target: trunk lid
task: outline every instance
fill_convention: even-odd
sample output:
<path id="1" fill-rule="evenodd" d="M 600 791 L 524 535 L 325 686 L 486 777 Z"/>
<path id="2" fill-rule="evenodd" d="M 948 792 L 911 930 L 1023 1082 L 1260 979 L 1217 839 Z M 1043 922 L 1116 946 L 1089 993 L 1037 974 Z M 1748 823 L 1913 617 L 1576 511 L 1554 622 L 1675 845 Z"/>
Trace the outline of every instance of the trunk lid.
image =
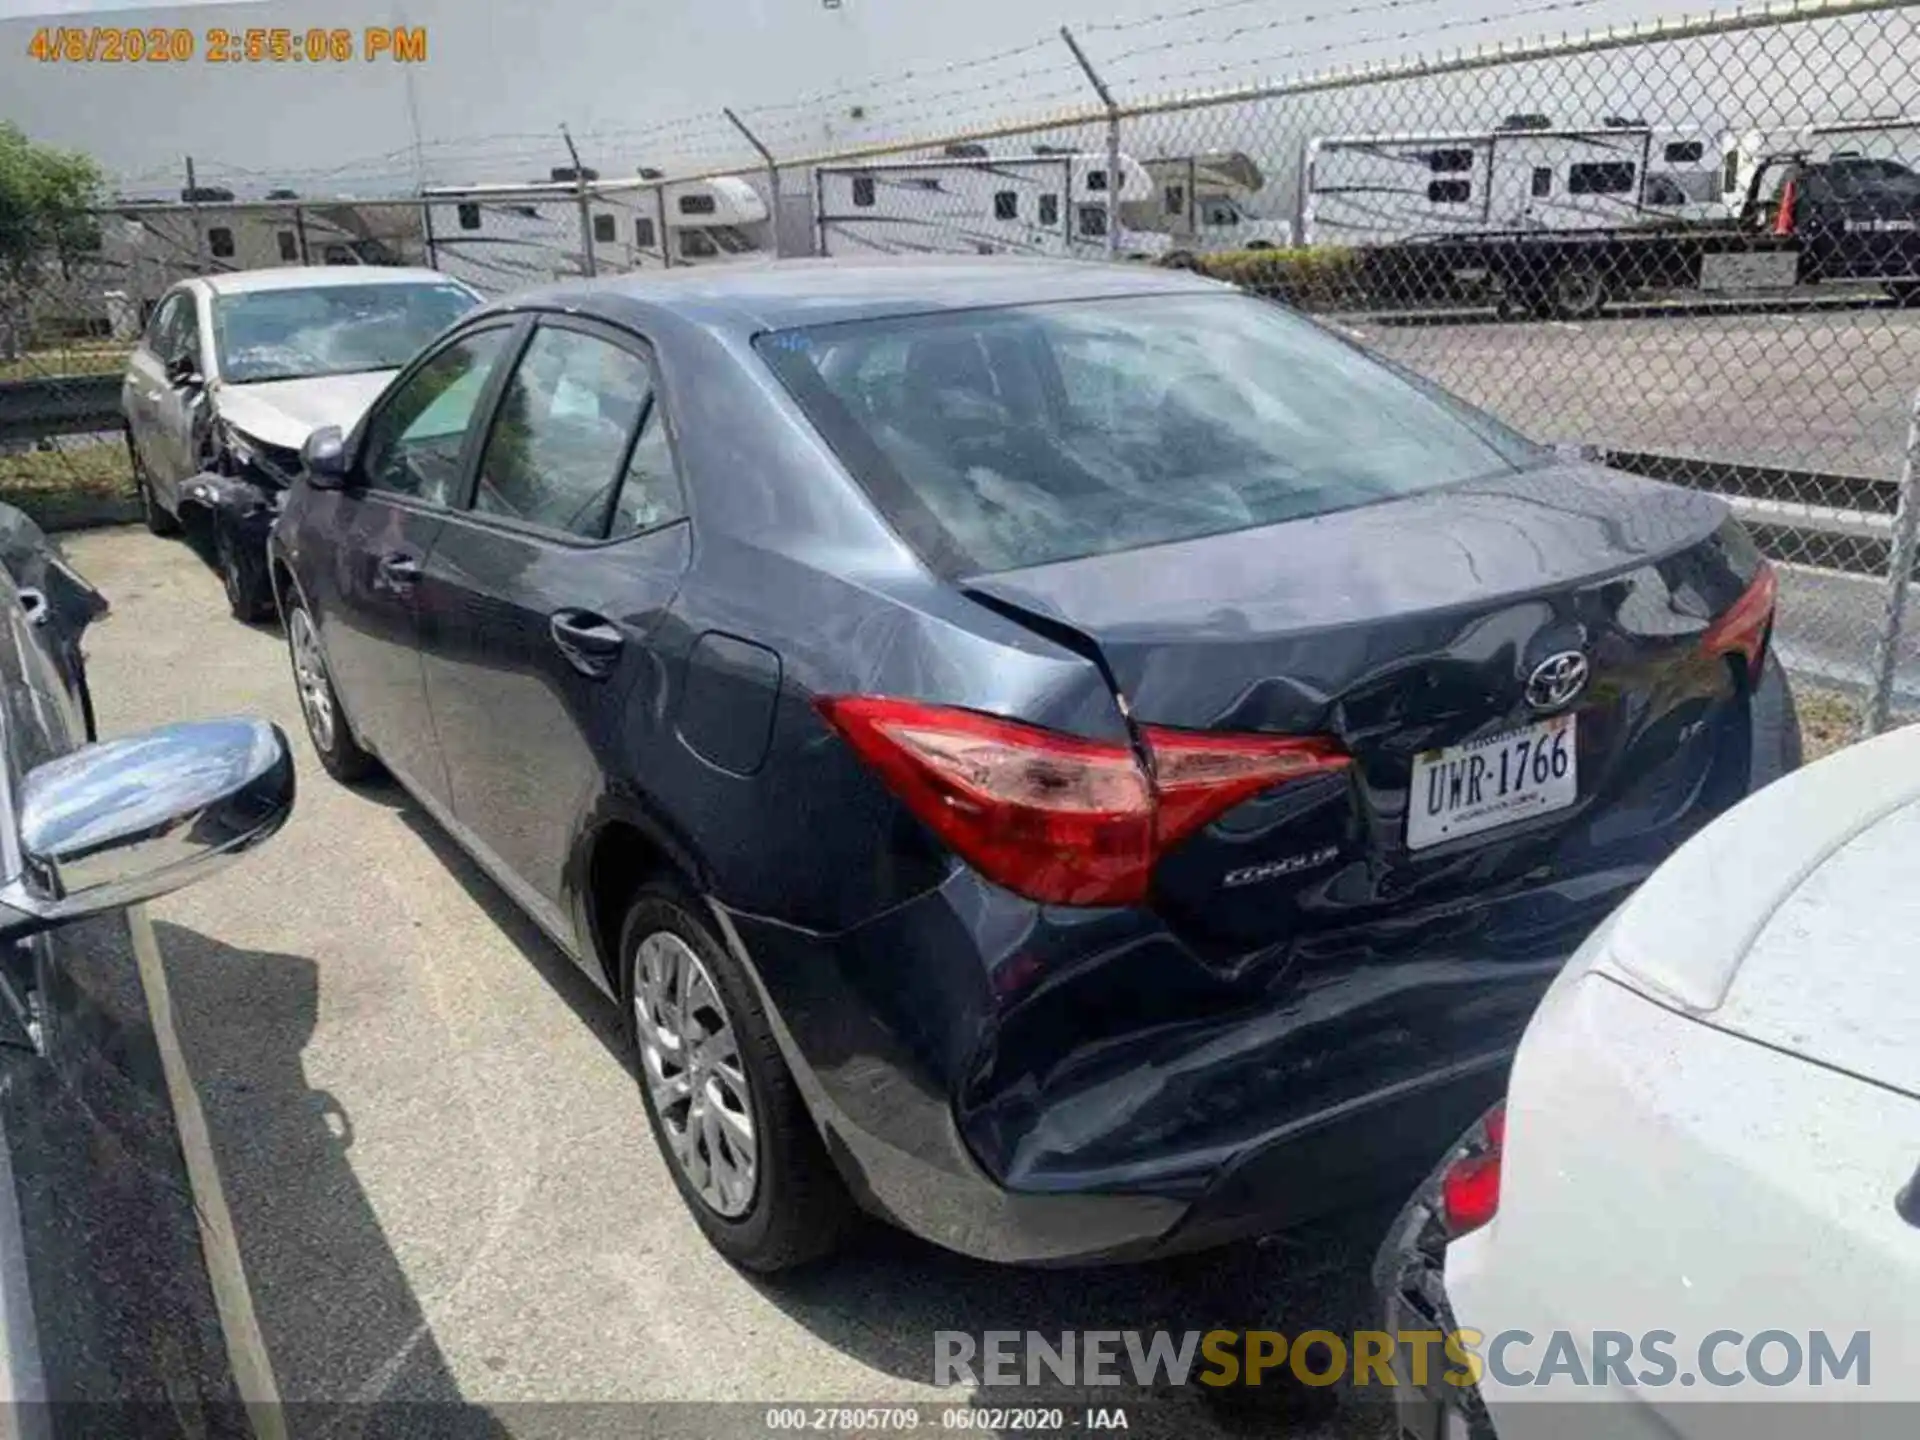
<path id="1" fill-rule="evenodd" d="M 1737 669 L 1700 645 L 1709 624 L 1739 598 L 1760 561 L 1717 498 L 1570 462 L 1294 522 L 974 578 L 966 592 L 1052 633 L 1075 632 L 1098 657 L 1136 725 L 1235 733 L 1333 735 L 1354 757 L 1350 772 L 1282 786 L 1232 811 L 1161 859 L 1155 885 L 1158 907 L 1193 940 L 1217 940 L 1237 954 L 1250 943 L 1379 919 L 1390 904 L 1397 923 L 1535 881 L 1650 862 L 1744 790 L 1744 688 Z M 1571 780 L 1551 813 L 1528 813 L 1478 833 L 1409 845 L 1413 781 L 1445 787 L 1420 757 L 1525 727 L 1571 713 Z M 1546 662 L 1577 654 L 1590 676 L 1571 701 L 1542 706 L 1527 685 Z"/>

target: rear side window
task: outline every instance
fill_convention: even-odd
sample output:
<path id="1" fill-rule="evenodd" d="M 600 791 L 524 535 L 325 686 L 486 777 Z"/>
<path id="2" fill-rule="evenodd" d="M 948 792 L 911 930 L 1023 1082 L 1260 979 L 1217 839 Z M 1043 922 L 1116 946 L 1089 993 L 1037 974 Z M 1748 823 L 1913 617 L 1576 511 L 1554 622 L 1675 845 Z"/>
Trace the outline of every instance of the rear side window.
<path id="1" fill-rule="evenodd" d="M 628 451 L 651 391 L 647 363 L 628 349 L 578 331 L 543 325 L 534 335 L 503 391 L 482 458 L 472 509 L 583 538 L 603 538 Z"/>
<path id="2" fill-rule="evenodd" d="M 991 572 L 1265 525 L 1384 500 L 1529 464 L 1538 451 L 1482 414 L 1404 377 L 1300 317 L 1250 297 L 1208 294 L 1110 299 L 862 322 L 763 335 L 757 346 L 862 486 L 929 563 L 947 573 Z"/>

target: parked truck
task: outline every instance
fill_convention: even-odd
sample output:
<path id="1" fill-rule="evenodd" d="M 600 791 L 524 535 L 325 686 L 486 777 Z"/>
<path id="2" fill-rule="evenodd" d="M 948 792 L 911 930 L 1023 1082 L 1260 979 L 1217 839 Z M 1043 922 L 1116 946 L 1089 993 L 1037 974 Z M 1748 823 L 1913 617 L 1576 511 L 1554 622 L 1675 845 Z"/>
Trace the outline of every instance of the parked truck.
<path id="1" fill-rule="evenodd" d="M 1504 311 L 1578 319 L 1595 315 L 1611 301 L 1655 293 L 1764 295 L 1809 285 L 1843 283 L 1878 286 L 1903 304 L 1920 297 L 1920 175 L 1900 161 L 1841 152 L 1820 160 L 1797 150 L 1759 156 L 1730 219 L 1555 230 L 1510 230 L 1370 247 L 1362 252 L 1363 282 L 1380 304 L 1429 300 L 1442 290 L 1491 296 Z"/>

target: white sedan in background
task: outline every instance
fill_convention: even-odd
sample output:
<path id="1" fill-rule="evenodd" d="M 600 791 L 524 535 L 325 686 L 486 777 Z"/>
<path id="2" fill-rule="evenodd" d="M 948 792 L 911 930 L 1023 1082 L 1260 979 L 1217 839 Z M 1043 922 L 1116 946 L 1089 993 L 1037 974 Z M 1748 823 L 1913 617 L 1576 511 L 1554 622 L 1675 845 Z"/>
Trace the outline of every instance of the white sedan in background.
<path id="1" fill-rule="evenodd" d="M 147 526 L 158 535 L 186 527 L 210 549 L 235 617 L 251 622 L 270 613 L 273 601 L 265 565 L 265 535 L 301 462 L 301 446 L 312 431 L 328 426 L 348 431 L 396 373 L 426 342 L 481 301 L 476 291 L 431 269 L 289 266 L 184 279 L 162 296 L 129 359 L 121 394 L 134 480 Z"/>
<path id="2" fill-rule="evenodd" d="M 1914 1409 L 1871 1402 L 1920 1400 L 1920 831 L 1920 726 L 1859 745 L 1770 785 L 1690 840 L 1588 940 L 1545 997 L 1519 1048 L 1506 1101 L 1452 1151 L 1391 1230 L 1374 1269 L 1390 1331 L 1478 1331 L 1463 1342 L 1480 1364 L 1449 1363 L 1436 1344 L 1423 1382 L 1395 1392 L 1406 1436 L 1698 1437 L 1712 1435 L 1911 1432 Z"/>

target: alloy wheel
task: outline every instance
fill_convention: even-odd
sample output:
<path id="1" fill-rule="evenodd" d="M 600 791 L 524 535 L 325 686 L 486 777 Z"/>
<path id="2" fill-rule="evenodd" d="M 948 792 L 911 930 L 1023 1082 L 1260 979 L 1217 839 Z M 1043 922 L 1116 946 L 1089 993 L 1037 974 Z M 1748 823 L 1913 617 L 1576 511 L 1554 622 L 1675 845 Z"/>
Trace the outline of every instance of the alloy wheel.
<path id="1" fill-rule="evenodd" d="M 324 751 L 332 749 L 337 721 L 332 694 L 316 632 L 305 607 L 293 608 L 288 624 L 289 641 L 299 698 L 310 735 L 316 747 Z"/>
<path id="2" fill-rule="evenodd" d="M 668 931 L 657 931 L 640 940 L 635 960 L 633 1002 L 646 1086 L 675 1165 L 709 1209 L 730 1220 L 746 1213 L 754 1202 L 757 1184 L 756 1114 L 731 1017 L 704 964 L 682 938 Z"/>

